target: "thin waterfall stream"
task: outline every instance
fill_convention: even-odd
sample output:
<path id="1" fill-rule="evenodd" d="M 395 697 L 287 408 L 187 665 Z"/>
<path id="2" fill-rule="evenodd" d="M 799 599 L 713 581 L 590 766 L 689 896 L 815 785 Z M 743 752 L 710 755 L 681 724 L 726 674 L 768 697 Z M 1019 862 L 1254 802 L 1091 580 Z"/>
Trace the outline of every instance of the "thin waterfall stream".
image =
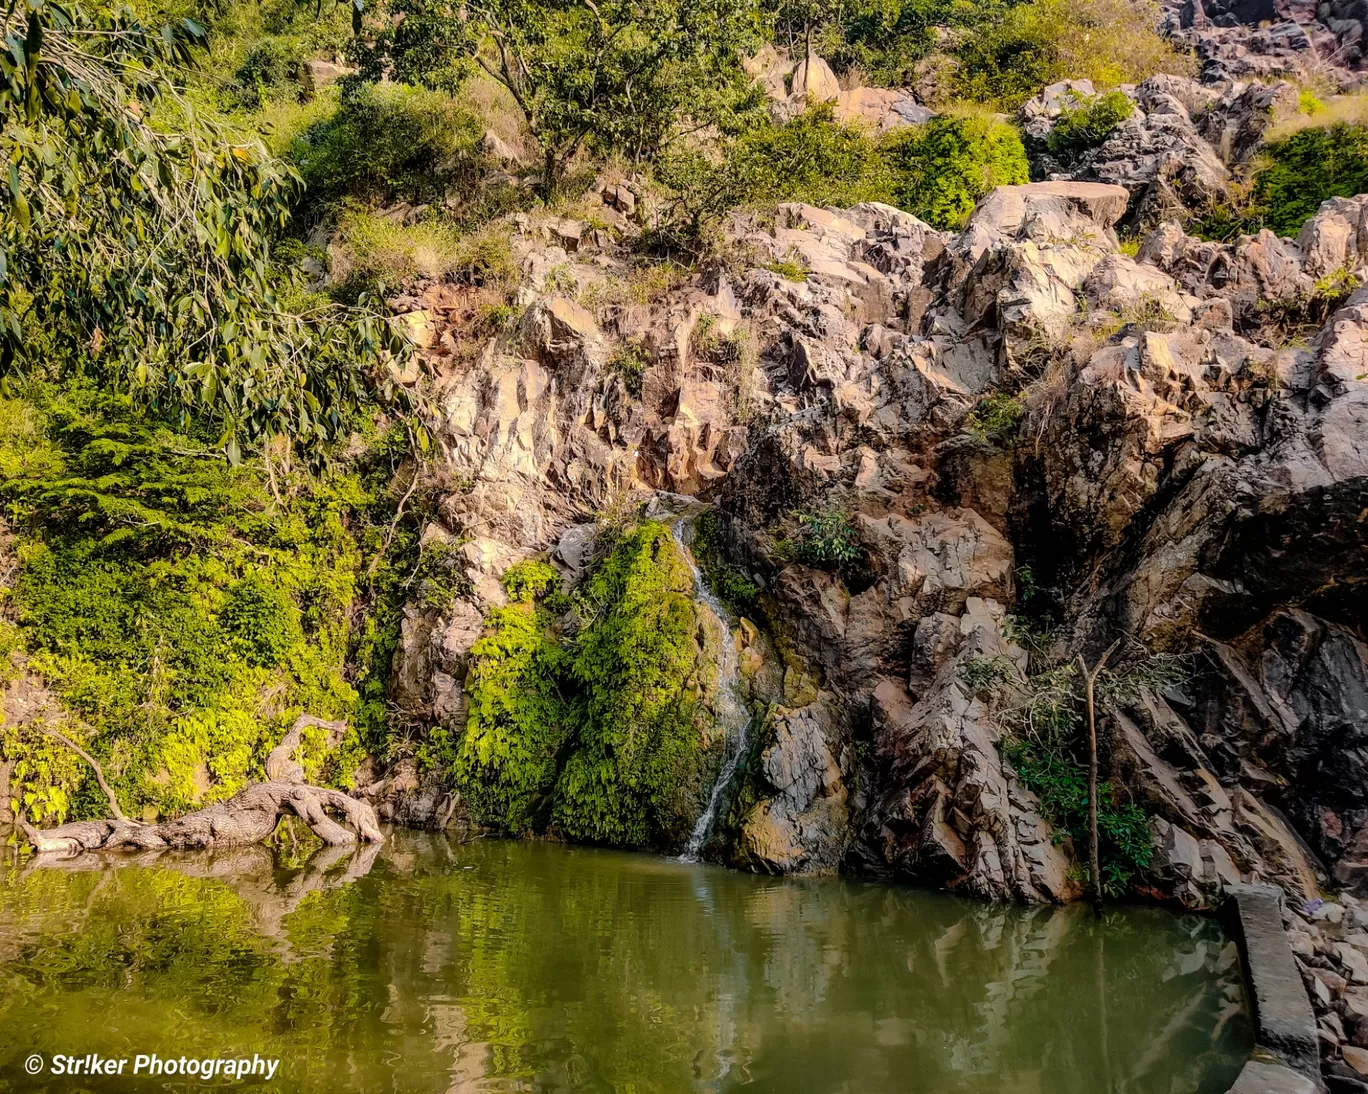
<path id="1" fill-rule="evenodd" d="M 693 516 L 684 516 L 672 523 L 672 534 L 692 574 L 695 598 L 715 620 L 719 641 L 717 689 L 713 704 L 716 716 L 725 733 L 728 749 L 711 791 L 707 806 L 697 820 L 681 858 L 684 862 L 695 862 L 706 844 L 747 748 L 750 714 L 740 693 L 739 659 L 724 607 L 708 586 L 684 537 L 685 528 L 692 532 Z"/>

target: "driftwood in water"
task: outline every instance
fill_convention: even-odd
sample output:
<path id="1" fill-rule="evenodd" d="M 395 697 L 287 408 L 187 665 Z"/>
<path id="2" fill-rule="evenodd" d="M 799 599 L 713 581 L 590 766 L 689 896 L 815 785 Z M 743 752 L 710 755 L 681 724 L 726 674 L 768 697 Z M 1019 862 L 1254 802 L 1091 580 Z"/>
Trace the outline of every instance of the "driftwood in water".
<path id="1" fill-rule="evenodd" d="M 74 822 L 39 831 L 20 816 L 19 824 L 38 853 L 76 854 L 97 850 L 131 849 L 140 850 L 224 848 L 259 843 L 270 837 L 282 817 L 298 816 L 326 845 L 343 846 L 361 841 L 378 843 L 384 840 L 372 807 L 339 791 L 304 783 L 302 768 L 295 757 L 304 727 L 319 726 L 339 735 L 343 726 L 302 715 L 265 762 L 269 782 L 250 785 L 226 802 L 214 804 L 171 821 L 147 824 L 125 818 L 96 761 L 56 732 L 47 731 L 77 751 L 91 765 L 117 819 Z"/>

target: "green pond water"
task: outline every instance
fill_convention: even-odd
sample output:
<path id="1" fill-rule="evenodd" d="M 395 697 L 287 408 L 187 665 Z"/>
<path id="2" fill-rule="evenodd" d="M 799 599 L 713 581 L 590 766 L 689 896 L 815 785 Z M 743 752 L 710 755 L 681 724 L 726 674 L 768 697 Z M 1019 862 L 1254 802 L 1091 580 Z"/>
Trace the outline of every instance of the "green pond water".
<path id="1" fill-rule="evenodd" d="M 1225 1091 L 1248 1055 L 1251 1037 L 1235 952 L 1214 921 L 1147 908 L 1117 908 L 1099 925 L 1085 909 L 992 908 L 940 893 L 845 879 L 772 879 L 647 856 L 503 841 L 455 842 L 399 831 L 382 847 L 284 862 L 258 847 L 214 855 L 78 860 L 59 867 L 0 867 L 0 1091 L 247 1089 L 314 1092 L 657 1091 L 925 1092 L 929 1094 L 1200 1094 Z M 281 1061 L 274 1080 L 132 1076 L 136 1054 L 187 1059 L 260 1056 Z M 122 1078 L 53 1076 L 54 1055 L 128 1058 Z M 45 1070 L 29 1078 L 24 1061 L 42 1054 Z"/>

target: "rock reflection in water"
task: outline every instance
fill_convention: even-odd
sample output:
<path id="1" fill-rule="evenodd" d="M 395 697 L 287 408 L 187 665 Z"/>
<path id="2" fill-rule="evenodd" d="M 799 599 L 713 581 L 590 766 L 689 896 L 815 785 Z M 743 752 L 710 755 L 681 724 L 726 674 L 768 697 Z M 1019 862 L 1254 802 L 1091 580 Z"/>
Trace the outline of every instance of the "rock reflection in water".
<path id="1" fill-rule="evenodd" d="M 1084 909 L 991 908 L 939 894 L 858 882 L 761 878 L 654 858 L 532 844 L 481 842 L 465 845 L 401 831 L 388 843 L 356 853 L 327 851 L 290 866 L 260 847 L 209 856 L 88 858 L 0 874 L 0 1090 L 29 1052 L 281 1055 L 281 1091 L 662 1090 L 897 1091 L 1068 1094 L 1224 1091 L 1248 1052 L 1249 1036 L 1234 950 L 1213 922 L 1151 909 L 1117 909 L 1099 926 Z"/>

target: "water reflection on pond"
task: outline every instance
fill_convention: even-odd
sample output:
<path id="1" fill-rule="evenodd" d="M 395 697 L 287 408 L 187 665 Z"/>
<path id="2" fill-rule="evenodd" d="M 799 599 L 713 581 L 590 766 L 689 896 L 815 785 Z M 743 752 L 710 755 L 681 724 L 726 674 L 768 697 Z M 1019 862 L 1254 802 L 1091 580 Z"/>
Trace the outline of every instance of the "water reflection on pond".
<path id="1" fill-rule="evenodd" d="M 197 1089 L 185 1081 L 26 1079 L 21 1069 L 28 1053 L 280 1056 L 280 1076 L 252 1089 L 292 1091 L 665 1091 L 924 1092 L 928 1094 L 1216 1094 L 1231 1083 L 1252 1043 L 1234 951 L 1213 921 L 1144 908 L 1116 909 L 1100 927 L 1085 909 L 995 909 L 940 894 L 865 882 L 763 878 L 645 856 L 490 840 L 461 845 L 398 831 L 388 843 L 358 853 L 327 851 L 291 868 L 257 847 L 211 856 L 79 860 L 61 867 L 0 871 L 0 1090 Z"/>

